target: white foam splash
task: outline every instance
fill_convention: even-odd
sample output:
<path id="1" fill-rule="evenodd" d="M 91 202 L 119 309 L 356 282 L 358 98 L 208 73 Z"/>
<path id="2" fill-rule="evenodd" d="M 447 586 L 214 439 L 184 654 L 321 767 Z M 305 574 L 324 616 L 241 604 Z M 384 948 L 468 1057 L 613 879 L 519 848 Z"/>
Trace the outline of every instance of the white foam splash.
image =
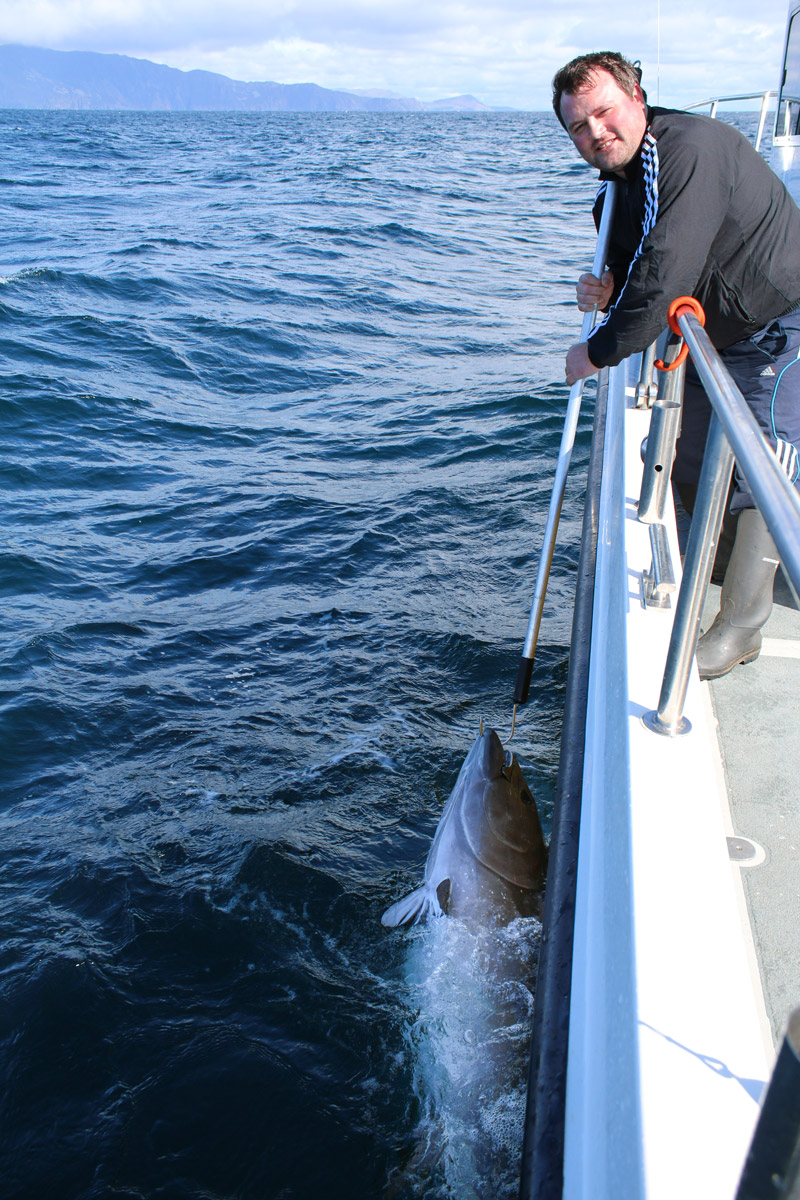
<path id="1" fill-rule="evenodd" d="M 503 928 L 473 931 L 457 920 L 441 919 L 412 931 L 407 974 L 409 1004 L 416 1015 L 406 1032 L 416 1058 L 414 1086 L 419 1105 L 416 1154 L 393 1189 L 399 1195 L 424 1196 L 430 1200 L 516 1197 L 518 1188 L 533 1000 L 533 986 L 541 923 L 528 917 Z"/>

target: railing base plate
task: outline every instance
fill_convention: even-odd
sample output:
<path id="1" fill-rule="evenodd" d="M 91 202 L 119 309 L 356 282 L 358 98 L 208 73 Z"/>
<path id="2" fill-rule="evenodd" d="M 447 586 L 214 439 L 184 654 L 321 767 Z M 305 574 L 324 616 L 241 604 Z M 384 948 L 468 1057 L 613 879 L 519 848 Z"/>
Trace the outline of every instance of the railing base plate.
<path id="1" fill-rule="evenodd" d="M 689 732 L 692 728 L 691 723 L 686 717 L 681 717 L 679 721 L 673 726 L 667 725 L 661 721 L 656 710 L 645 713 L 642 717 L 642 721 L 648 729 L 663 736 L 673 737 L 683 735 Z"/>

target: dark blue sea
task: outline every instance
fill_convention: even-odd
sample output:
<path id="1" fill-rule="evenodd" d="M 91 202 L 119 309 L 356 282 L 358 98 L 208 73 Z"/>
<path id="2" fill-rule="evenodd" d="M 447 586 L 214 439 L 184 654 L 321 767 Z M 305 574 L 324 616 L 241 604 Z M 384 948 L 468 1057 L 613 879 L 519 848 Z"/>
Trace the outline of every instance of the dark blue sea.
<path id="1" fill-rule="evenodd" d="M 417 883 L 440 811 L 482 719 L 506 736 L 564 411 L 563 354 L 580 329 L 573 279 L 591 264 L 593 179 L 547 114 L 155 114 L 0 112 L 0 320 L 3 509 L 0 845 L 0 1166 L 4 1200 L 186 1199 L 269 1200 L 507 1197 L 515 1194 L 538 932 L 536 919 L 519 922 L 489 947 L 454 929 L 386 931 L 382 910 Z M 592 396 L 579 430 L 533 684 L 513 742 L 548 829 L 556 772 Z"/>

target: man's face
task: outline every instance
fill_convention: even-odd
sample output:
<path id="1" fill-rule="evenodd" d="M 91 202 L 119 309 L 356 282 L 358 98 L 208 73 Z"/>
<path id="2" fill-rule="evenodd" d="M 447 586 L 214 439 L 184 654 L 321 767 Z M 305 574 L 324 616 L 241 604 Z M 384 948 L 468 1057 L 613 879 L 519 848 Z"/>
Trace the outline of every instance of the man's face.
<path id="1" fill-rule="evenodd" d="M 636 154 L 641 144 L 646 128 L 646 108 L 643 94 L 637 84 L 634 96 L 629 96 L 607 71 L 598 70 L 590 78 L 589 86 L 572 95 L 564 94 L 561 100 L 561 114 L 571 138 L 582 157 L 591 165 L 601 170 L 620 173 Z"/>

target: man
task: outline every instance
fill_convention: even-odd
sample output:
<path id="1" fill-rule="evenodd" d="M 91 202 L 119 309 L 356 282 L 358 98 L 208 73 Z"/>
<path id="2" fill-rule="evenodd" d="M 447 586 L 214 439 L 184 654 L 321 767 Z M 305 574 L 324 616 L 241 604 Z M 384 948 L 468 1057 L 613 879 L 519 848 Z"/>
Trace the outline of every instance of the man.
<path id="1" fill-rule="evenodd" d="M 568 385 L 649 346 L 667 325 L 667 306 L 680 295 L 695 295 L 706 312 L 706 330 L 793 483 L 800 481 L 800 210 L 748 140 L 729 125 L 703 116 L 647 106 L 637 67 L 617 53 L 603 52 L 579 56 L 558 72 L 552 83 L 555 113 L 583 158 L 600 171 L 601 186 L 594 208 L 598 223 L 607 179 L 619 181 L 607 268 L 600 279 L 584 273 L 577 284 L 578 307 L 584 312 L 597 305 L 606 315 L 586 341 L 571 347 L 565 360 Z M 759 656 L 762 627 L 770 614 L 778 551 L 738 471 L 730 510 L 737 515 L 735 540 L 723 583 L 719 615 L 698 644 L 697 657 L 701 678 L 715 678 Z M 698 479 L 711 407 L 691 365 L 687 370 L 681 435 L 672 477 L 689 506 Z"/>

